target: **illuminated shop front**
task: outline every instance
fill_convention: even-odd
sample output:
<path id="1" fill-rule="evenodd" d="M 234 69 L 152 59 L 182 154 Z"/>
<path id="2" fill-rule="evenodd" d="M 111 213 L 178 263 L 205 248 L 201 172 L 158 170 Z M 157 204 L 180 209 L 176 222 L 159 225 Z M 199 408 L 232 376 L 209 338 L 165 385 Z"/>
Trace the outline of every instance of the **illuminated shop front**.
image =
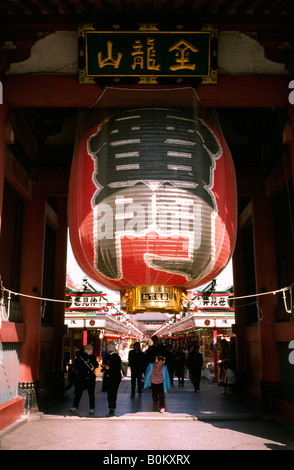
<path id="1" fill-rule="evenodd" d="M 65 294 L 71 305 L 65 308 L 65 323 L 68 332 L 64 339 L 65 343 L 64 350 L 68 360 L 72 360 L 76 350 L 87 344 L 88 342 L 92 342 L 94 347 L 94 353 L 97 357 L 101 357 L 101 351 L 109 340 L 126 341 L 140 339 L 143 335 L 139 329 L 138 329 L 124 318 L 122 313 L 118 311 L 114 304 L 108 301 L 104 292 L 91 292 L 71 291 Z"/>
<path id="2" fill-rule="evenodd" d="M 176 343 L 189 348 L 190 345 L 198 344 L 205 363 L 209 362 L 214 360 L 214 341 L 217 340 L 217 351 L 219 354 L 220 348 L 220 342 L 222 338 L 228 339 L 233 335 L 235 320 L 235 314 L 234 310 L 229 303 L 229 298 L 234 295 L 228 292 L 207 294 L 199 292 L 193 295 L 195 308 L 186 312 L 184 318 L 166 324 L 156 332 L 159 337 L 169 339 Z"/>

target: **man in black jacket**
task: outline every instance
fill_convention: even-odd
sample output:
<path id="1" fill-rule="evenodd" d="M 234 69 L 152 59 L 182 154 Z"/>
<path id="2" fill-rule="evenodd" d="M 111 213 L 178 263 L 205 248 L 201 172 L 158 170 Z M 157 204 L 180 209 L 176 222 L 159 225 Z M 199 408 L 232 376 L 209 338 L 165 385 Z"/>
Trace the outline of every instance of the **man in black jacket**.
<path id="1" fill-rule="evenodd" d="M 140 396 L 142 392 L 142 375 L 145 369 L 146 364 L 145 363 L 145 357 L 144 353 L 140 350 L 140 344 L 137 340 L 132 347 L 134 348 L 129 351 L 128 361 L 131 371 L 131 397 L 134 398 L 135 394 L 136 383 L 137 381 L 138 393 Z"/>
<path id="2" fill-rule="evenodd" d="M 121 359 L 115 347 L 115 343 L 111 341 L 106 345 L 107 353 L 106 358 L 103 364 L 103 368 L 105 369 L 103 381 L 102 391 L 106 391 L 107 395 L 109 410 L 109 414 L 114 414 L 116 407 L 116 403 L 118 390 L 122 377 L 122 373 L 121 369 L 122 365 L 121 363 Z"/>
<path id="3" fill-rule="evenodd" d="M 146 354 L 146 361 L 147 365 L 150 363 L 155 363 L 156 359 L 156 357 L 161 356 L 165 358 L 167 358 L 167 351 L 164 345 L 160 342 L 158 336 L 157 338 L 157 334 L 151 337 L 153 344 L 147 350 L 145 354 Z"/>
<path id="4" fill-rule="evenodd" d="M 89 343 L 78 352 L 72 368 L 73 373 L 75 376 L 74 384 L 75 386 L 75 396 L 73 405 L 70 409 L 71 412 L 75 412 L 77 409 L 84 390 L 88 391 L 90 407 L 90 414 L 94 414 L 95 410 L 95 399 L 94 392 L 96 381 L 95 369 L 98 368 L 98 363 L 93 354 L 93 346 Z"/>
<path id="5" fill-rule="evenodd" d="M 189 370 L 190 376 L 190 378 L 192 382 L 194 387 L 194 391 L 196 392 L 200 391 L 200 386 L 201 370 L 203 363 L 203 358 L 201 353 L 199 353 L 199 346 L 197 345 L 193 347 L 189 354 L 186 365 Z"/>

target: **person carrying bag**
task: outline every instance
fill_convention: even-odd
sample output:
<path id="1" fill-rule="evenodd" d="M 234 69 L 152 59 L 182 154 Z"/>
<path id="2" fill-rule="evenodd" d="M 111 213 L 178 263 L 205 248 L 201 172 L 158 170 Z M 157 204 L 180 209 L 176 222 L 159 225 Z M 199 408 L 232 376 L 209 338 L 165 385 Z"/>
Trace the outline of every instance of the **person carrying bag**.
<path id="1" fill-rule="evenodd" d="M 75 412 L 78 408 L 84 390 L 88 391 L 89 400 L 90 408 L 90 414 L 94 414 L 95 410 L 95 398 L 94 393 L 97 373 L 99 376 L 99 366 L 98 362 L 93 355 L 93 347 L 90 343 L 81 349 L 78 353 L 75 360 L 73 365 L 72 370 L 75 375 L 75 395 L 73 405 L 70 409 L 71 412 Z"/>

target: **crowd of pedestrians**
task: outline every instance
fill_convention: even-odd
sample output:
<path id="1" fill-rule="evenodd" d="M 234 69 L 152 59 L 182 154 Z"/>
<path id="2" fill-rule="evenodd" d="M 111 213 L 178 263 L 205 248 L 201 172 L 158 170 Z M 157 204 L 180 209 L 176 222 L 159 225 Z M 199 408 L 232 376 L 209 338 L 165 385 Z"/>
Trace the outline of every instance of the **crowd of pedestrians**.
<path id="1" fill-rule="evenodd" d="M 177 378 L 179 387 L 184 387 L 185 378 L 189 378 L 196 392 L 200 391 L 201 372 L 203 365 L 203 358 L 197 344 L 190 346 L 189 351 L 180 346 L 164 345 L 155 334 L 152 338 L 152 344 L 142 351 L 140 343 L 136 341 L 130 350 L 126 344 L 119 346 L 112 341 L 108 342 L 102 356 L 102 362 L 100 366 L 93 354 L 93 346 L 89 344 L 83 347 L 77 354 L 68 375 L 69 383 L 66 389 L 74 385 L 75 389 L 73 406 L 69 410 L 76 413 L 84 390 L 88 392 L 90 412 L 92 415 L 95 411 L 95 403 L 94 392 L 96 379 L 102 372 L 102 391 L 106 392 L 109 411 L 109 415 L 114 414 L 116 407 L 118 389 L 121 381 L 126 378 L 128 369 L 130 366 L 131 378 L 131 398 L 135 397 L 136 390 L 140 396 L 144 388 L 151 388 L 153 404 L 155 410 L 159 409 L 162 414 L 165 410 L 165 396 Z M 235 382 L 235 357 L 234 350 L 235 344 L 232 340 L 229 347 L 227 342 L 222 342 L 220 376 L 219 381 L 225 383 L 227 387 L 225 393 L 231 393 L 232 387 Z"/>

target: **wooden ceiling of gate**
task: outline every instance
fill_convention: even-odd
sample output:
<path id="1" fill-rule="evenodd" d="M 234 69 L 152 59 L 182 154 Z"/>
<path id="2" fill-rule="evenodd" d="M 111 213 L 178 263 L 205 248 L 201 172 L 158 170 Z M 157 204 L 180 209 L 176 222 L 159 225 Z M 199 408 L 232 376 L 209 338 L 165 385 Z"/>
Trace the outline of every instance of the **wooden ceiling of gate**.
<path id="1" fill-rule="evenodd" d="M 44 32 L 48 33 L 60 30 L 76 30 L 79 23 L 95 23 L 99 28 L 108 29 L 116 25 L 124 29 L 128 27 L 135 28 L 141 23 L 157 23 L 159 28 L 167 28 L 173 30 L 180 24 L 186 29 L 190 27 L 198 28 L 205 24 L 214 24 L 219 31 L 230 30 L 257 33 L 256 38 L 264 48 L 266 57 L 271 60 L 284 63 L 291 73 L 293 66 L 293 0 L 0 0 L 0 72 L 7 69 L 7 63 L 23 61 L 29 57 L 31 48 L 38 38 L 39 33 Z M 7 49 L 10 40 L 15 45 L 17 50 L 1 51 L 2 46 Z"/>
<path id="2" fill-rule="evenodd" d="M 153 21 L 159 19 L 165 22 L 182 21 L 189 24 L 197 22 L 207 21 L 216 23 L 225 22 L 241 23 L 248 22 L 277 23 L 287 21 L 293 12 L 293 0 L 0 0 L 0 16 L 9 20 L 19 19 L 25 15 L 27 21 L 31 22 L 32 18 L 56 17 L 70 21 L 76 18 L 92 21 L 101 18 L 118 16 L 118 18 L 130 21 L 136 20 L 136 15 L 140 16 L 140 21 L 147 19 Z"/>

